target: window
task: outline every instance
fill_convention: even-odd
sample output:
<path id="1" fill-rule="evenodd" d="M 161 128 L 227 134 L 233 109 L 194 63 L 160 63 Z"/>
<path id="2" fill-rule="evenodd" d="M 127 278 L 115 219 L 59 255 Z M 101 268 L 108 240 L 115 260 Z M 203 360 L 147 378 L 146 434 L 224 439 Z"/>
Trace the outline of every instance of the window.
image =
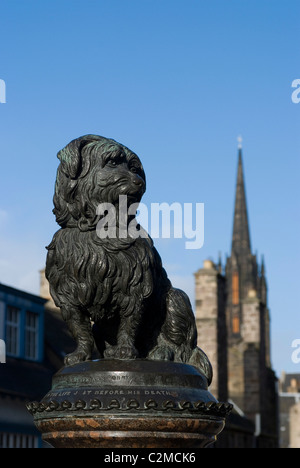
<path id="1" fill-rule="evenodd" d="M 232 304 L 234 305 L 238 305 L 239 303 L 239 277 L 237 272 L 234 272 L 232 278 Z"/>
<path id="2" fill-rule="evenodd" d="M 234 334 L 236 334 L 240 333 L 240 321 L 238 316 L 234 316 L 236 317 L 233 317 L 232 324 L 232 330 Z"/>
<path id="3" fill-rule="evenodd" d="M 19 356 L 20 352 L 20 310 L 14 307 L 9 306 L 7 307 L 6 328 L 6 350 L 7 354 L 14 356 Z"/>
<path id="4" fill-rule="evenodd" d="M 35 311 L 29 310 L 8 305 L 6 309 L 5 339 L 6 343 L 6 355 L 12 357 L 37 361 L 41 359 L 42 353 L 42 343 L 40 339 L 40 335 L 42 328 L 41 314 Z"/>
<path id="5" fill-rule="evenodd" d="M 39 438 L 36 436 L 28 434 L 1 433 L 0 434 L 0 449 L 3 448 L 5 449 L 10 448 L 38 448 L 39 446 Z"/>
<path id="6" fill-rule="evenodd" d="M 38 324 L 39 320 L 38 314 L 28 311 L 26 312 L 25 333 L 25 358 L 36 360 L 38 357 Z"/>

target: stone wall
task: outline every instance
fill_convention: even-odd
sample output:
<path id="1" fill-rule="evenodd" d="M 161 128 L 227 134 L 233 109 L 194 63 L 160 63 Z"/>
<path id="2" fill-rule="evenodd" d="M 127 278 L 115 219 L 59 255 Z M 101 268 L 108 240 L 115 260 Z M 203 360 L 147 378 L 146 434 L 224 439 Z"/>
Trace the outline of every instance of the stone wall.
<path id="1" fill-rule="evenodd" d="M 196 320 L 198 332 L 198 346 L 203 349 L 208 356 L 212 365 L 214 374 L 213 381 L 210 390 L 216 398 L 223 401 L 227 401 L 227 341 L 225 311 L 225 280 L 223 276 L 219 274 L 213 262 L 205 260 L 203 268 L 198 271 L 195 275 L 196 287 Z"/>
<path id="2" fill-rule="evenodd" d="M 300 448 L 300 402 L 291 407 L 290 410 L 290 448 Z"/>

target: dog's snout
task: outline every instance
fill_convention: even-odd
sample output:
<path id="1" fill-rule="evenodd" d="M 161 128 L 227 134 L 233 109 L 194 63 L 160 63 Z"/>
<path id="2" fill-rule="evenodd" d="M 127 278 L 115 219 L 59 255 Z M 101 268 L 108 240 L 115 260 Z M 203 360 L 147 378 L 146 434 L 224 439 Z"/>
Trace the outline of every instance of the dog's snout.
<path id="1" fill-rule="evenodd" d="M 134 177 L 133 182 L 133 183 L 139 187 L 142 187 L 144 184 L 143 180 L 139 177 Z"/>

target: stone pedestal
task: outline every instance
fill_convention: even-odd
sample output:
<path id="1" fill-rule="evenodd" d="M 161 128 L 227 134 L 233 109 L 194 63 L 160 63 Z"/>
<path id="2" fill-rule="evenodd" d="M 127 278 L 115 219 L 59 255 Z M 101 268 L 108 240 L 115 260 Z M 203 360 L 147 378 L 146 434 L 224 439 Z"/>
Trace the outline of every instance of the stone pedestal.
<path id="1" fill-rule="evenodd" d="M 207 389 L 207 379 L 192 365 L 162 361 L 138 360 L 125 361 L 121 360 L 100 360 L 86 362 L 64 368 L 54 376 L 51 390 L 39 404 L 35 402 L 28 404 L 28 410 L 33 414 L 36 426 L 42 434 L 43 439 L 56 448 L 205 448 L 215 441 L 218 434 L 223 430 L 226 416 L 231 410 L 231 405 L 217 402 Z"/>

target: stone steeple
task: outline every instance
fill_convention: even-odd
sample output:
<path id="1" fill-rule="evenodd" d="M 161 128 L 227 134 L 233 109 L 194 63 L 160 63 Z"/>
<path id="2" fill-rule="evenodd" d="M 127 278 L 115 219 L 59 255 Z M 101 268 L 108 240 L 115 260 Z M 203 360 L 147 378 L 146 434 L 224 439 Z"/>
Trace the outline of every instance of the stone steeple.
<path id="1" fill-rule="evenodd" d="M 268 292 L 264 259 L 258 263 L 256 254 L 252 254 L 251 246 L 241 142 L 239 140 L 237 174 L 233 226 L 230 255 L 226 258 L 225 275 L 220 257 L 217 265 L 210 261 L 205 261 L 203 266 L 195 274 L 196 319 L 198 330 L 198 344 L 206 350 L 214 369 L 214 377 L 211 390 L 222 402 L 228 398 L 254 423 L 258 421 L 260 425 L 256 427 L 257 447 L 267 447 L 270 441 L 275 445 L 277 444 L 277 401 L 276 378 L 271 366 L 270 345 L 270 316 L 267 301 Z"/>
<path id="2" fill-rule="evenodd" d="M 242 301 L 248 297 L 249 291 L 253 290 L 257 290 L 257 278 L 258 270 L 256 256 L 252 255 L 249 226 L 247 205 L 245 183 L 243 167 L 242 148 L 240 142 L 238 150 L 238 164 L 235 201 L 233 229 L 231 251 L 231 256 L 227 259 L 226 270 L 228 305 L 228 320 L 231 325 L 228 330 L 232 329 L 232 334 L 236 337 L 239 335 L 241 322 L 241 309 Z"/>
<path id="3" fill-rule="evenodd" d="M 234 223 L 232 239 L 232 252 L 234 252 L 235 256 L 239 258 L 243 257 L 246 255 L 251 254 L 251 248 L 249 228 L 247 208 L 246 197 L 245 185 L 244 178 L 242 156 L 242 149 L 243 148 L 239 147 L 238 154 L 238 170 L 236 188 L 235 204 L 234 219 Z"/>

